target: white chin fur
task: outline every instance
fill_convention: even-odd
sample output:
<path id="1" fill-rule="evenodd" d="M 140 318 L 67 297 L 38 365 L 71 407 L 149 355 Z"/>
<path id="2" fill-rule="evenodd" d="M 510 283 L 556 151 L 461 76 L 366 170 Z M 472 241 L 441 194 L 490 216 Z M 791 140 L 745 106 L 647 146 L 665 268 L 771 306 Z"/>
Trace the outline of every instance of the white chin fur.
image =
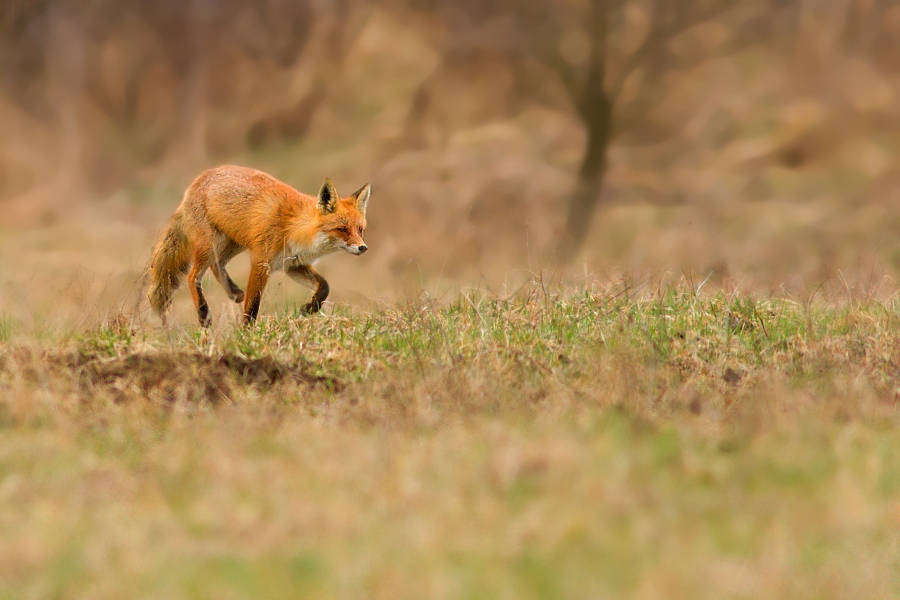
<path id="1" fill-rule="evenodd" d="M 342 249 L 353 255 L 359 255 L 363 253 L 360 250 L 360 246 L 356 245 L 351 245 L 337 239 L 337 246 Z"/>

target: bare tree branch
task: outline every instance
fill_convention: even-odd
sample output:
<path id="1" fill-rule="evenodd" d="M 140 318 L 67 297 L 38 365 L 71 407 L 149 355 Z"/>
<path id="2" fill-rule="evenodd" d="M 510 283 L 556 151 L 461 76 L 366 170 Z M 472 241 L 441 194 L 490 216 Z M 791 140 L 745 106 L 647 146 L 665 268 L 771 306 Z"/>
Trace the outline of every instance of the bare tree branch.
<path id="1" fill-rule="evenodd" d="M 739 0 L 722 0 L 698 14 L 691 15 L 689 10 L 673 10 L 674 3 L 667 0 L 663 0 L 659 4 L 665 5 L 666 9 L 657 8 L 653 13 L 650 30 L 642 43 L 635 52 L 630 55 L 620 71 L 616 80 L 608 86 L 610 96 L 616 101 L 620 96 L 626 80 L 636 69 L 642 65 L 652 56 L 662 51 L 672 38 L 694 26 L 717 17 L 735 7 Z M 680 8 L 684 9 L 683 4 Z"/>

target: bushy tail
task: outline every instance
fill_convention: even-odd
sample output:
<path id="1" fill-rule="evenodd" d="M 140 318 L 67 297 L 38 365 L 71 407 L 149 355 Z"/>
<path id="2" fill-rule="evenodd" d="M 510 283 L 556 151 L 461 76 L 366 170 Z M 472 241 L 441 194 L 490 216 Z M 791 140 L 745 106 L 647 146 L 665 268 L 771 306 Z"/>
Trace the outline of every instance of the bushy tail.
<path id="1" fill-rule="evenodd" d="M 155 247 L 152 253 L 148 269 L 149 281 L 148 299 L 152 308 L 160 317 L 164 316 L 172 301 L 172 296 L 179 286 L 188 269 L 190 262 L 189 246 L 184 226 L 184 216 L 179 208 L 171 218 Z"/>

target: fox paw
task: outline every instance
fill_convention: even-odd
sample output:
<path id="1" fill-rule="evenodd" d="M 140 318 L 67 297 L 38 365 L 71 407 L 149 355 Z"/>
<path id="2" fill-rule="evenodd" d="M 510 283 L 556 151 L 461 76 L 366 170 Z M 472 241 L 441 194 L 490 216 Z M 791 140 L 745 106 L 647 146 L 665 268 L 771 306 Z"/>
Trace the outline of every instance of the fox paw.
<path id="1" fill-rule="evenodd" d="M 318 312 L 321 308 L 321 303 L 310 302 L 305 305 L 302 309 L 304 313 L 309 315 Z"/>
<path id="2" fill-rule="evenodd" d="M 232 297 L 233 301 L 238 304 L 241 304 L 244 300 L 245 296 L 245 292 L 243 291 L 237 291 Z"/>

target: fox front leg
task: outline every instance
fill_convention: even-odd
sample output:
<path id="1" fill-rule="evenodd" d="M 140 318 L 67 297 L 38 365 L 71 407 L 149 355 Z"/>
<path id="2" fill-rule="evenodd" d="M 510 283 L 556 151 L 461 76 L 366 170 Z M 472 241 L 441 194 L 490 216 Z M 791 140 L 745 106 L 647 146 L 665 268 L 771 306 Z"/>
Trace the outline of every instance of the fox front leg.
<path id="1" fill-rule="evenodd" d="M 256 319 L 259 311 L 263 290 L 265 289 L 269 275 L 269 263 L 251 256 L 251 269 L 244 300 L 244 323 L 247 325 L 252 324 Z"/>
<path id="2" fill-rule="evenodd" d="M 318 312 L 321 308 L 323 303 L 328 296 L 330 291 L 329 284 L 312 266 L 306 265 L 293 265 L 285 271 L 291 278 L 305 286 L 313 289 L 313 295 L 310 301 L 303 307 L 303 311 L 307 314 L 312 314 Z"/>

